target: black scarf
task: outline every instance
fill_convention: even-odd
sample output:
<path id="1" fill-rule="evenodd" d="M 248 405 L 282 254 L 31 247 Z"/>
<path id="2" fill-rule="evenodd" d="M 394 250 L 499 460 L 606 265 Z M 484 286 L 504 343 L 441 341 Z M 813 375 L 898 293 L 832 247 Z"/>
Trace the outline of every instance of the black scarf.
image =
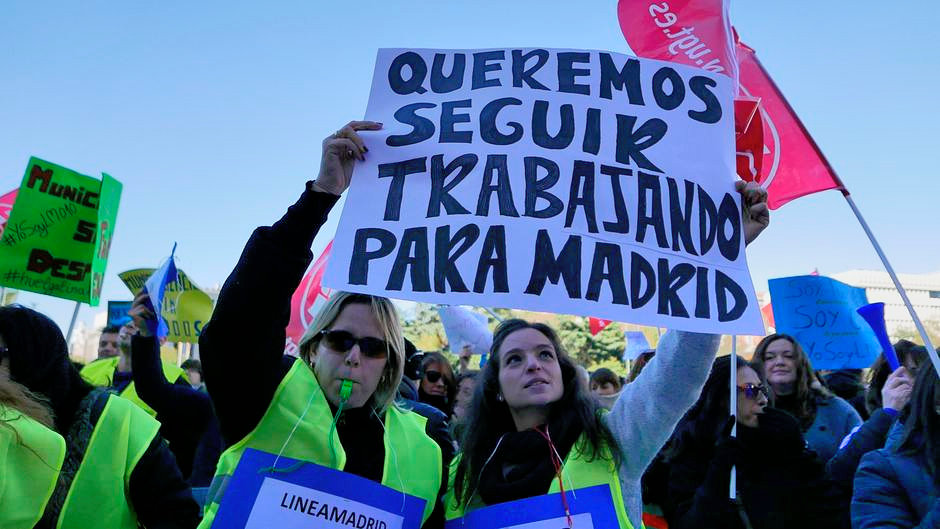
<path id="1" fill-rule="evenodd" d="M 490 461 L 483 469 L 478 487 L 479 495 L 486 505 L 490 505 L 532 497 L 546 494 L 556 476 L 556 472 L 550 456 L 550 446 L 540 433 L 530 429 L 520 432 L 509 432 L 504 435 Z M 548 431 L 560 457 L 564 460 L 584 429 L 573 421 L 567 421 L 560 417 L 549 422 Z"/>

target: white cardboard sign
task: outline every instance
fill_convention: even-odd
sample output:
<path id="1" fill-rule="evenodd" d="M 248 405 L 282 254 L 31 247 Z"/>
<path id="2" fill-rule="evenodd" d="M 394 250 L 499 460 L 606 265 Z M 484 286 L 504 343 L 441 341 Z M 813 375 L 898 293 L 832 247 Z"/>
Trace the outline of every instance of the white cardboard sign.
<path id="1" fill-rule="evenodd" d="M 381 131 L 361 134 L 369 150 L 364 161 L 356 165 L 324 283 L 333 288 L 432 303 L 504 307 L 573 314 L 701 332 L 763 334 L 763 326 L 746 263 L 739 198 L 734 190 L 735 156 L 731 81 L 726 77 L 678 64 L 597 51 L 509 48 L 482 50 L 379 49 L 366 119 L 385 123 Z"/>

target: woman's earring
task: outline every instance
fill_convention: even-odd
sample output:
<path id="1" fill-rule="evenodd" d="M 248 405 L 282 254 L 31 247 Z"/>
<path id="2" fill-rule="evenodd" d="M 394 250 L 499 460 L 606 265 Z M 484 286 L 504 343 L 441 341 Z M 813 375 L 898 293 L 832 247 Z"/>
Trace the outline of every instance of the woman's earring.
<path id="1" fill-rule="evenodd" d="M 504 402 L 504 398 L 501 393 L 498 393 L 497 396 L 497 400 L 500 402 Z"/>

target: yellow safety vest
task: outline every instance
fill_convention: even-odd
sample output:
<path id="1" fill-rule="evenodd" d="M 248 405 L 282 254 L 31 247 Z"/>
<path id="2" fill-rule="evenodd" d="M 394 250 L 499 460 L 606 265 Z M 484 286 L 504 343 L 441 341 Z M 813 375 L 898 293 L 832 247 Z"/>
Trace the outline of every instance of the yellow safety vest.
<path id="1" fill-rule="evenodd" d="M 0 501 L 0 528 L 31 528 L 39 521 L 52 494 L 65 456 L 65 441 L 62 436 L 15 409 L 0 405 Z"/>
<path id="2" fill-rule="evenodd" d="M 138 527 L 137 518 L 131 507 L 129 498 L 130 478 L 135 467 L 157 435 L 160 425 L 157 421 L 129 401 L 113 394 L 108 396 L 107 402 L 97 422 L 65 499 L 56 527 L 60 529 L 80 529 L 94 527 L 113 529 L 134 529 Z"/>
<path id="3" fill-rule="evenodd" d="M 580 453 L 577 447 L 588 446 L 586 437 L 582 434 L 569 453 L 566 459 L 562 478 L 567 488 L 570 482 L 571 489 L 579 489 L 601 485 L 609 485 L 620 529 L 633 529 L 625 508 L 618 471 L 608 449 L 602 451 L 604 456 L 588 461 L 589 455 Z M 451 465 L 448 489 L 444 499 L 445 519 L 450 520 L 462 517 L 466 513 L 486 506 L 478 496 L 474 496 L 466 507 L 457 504 L 453 488 L 456 470 L 460 460 L 460 456 L 454 458 Z M 560 492 L 558 480 L 554 478 L 547 494 L 552 494 Z"/>
<path id="4" fill-rule="evenodd" d="M 329 450 L 329 440 L 332 418 L 331 409 L 311 369 L 298 358 L 280 383 L 262 419 L 251 433 L 222 453 L 206 502 L 205 516 L 199 528 L 210 528 L 224 498 L 225 489 L 238 464 L 245 449 L 251 448 L 325 466 L 331 466 L 332 457 Z M 382 485 L 426 500 L 423 520 L 427 520 L 433 510 L 442 480 L 442 458 L 440 447 L 425 432 L 427 419 L 422 416 L 393 406 L 386 411 L 384 439 L 385 457 Z M 336 469 L 345 468 L 346 454 L 337 432 L 333 431 L 333 444 L 336 451 Z M 284 443 L 296 425 L 296 430 L 282 453 Z M 310 406 L 302 422 L 298 422 L 309 401 Z"/>
<path id="5" fill-rule="evenodd" d="M 116 356 L 93 361 L 85 366 L 80 373 L 85 380 L 94 386 L 107 387 L 113 385 L 113 377 L 120 358 Z M 158 414 L 137 395 L 135 381 L 131 381 L 119 395 L 137 405 L 153 417 Z M 163 374 L 172 385 L 181 375 L 186 379 L 184 370 L 174 364 L 161 360 Z"/>

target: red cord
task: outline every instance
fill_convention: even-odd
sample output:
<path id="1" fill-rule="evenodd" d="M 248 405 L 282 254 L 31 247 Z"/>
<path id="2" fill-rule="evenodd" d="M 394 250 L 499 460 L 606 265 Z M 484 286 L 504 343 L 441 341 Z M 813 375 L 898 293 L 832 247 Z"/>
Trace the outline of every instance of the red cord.
<path id="1" fill-rule="evenodd" d="M 536 427 L 535 430 L 547 441 L 550 453 L 550 459 L 555 470 L 557 479 L 558 479 L 562 502 L 566 517 L 569 529 L 573 529 L 573 521 L 564 487 L 562 476 L 562 462 L 555 446 L 552 441 L 546 424 L 544 433 Z"/>

